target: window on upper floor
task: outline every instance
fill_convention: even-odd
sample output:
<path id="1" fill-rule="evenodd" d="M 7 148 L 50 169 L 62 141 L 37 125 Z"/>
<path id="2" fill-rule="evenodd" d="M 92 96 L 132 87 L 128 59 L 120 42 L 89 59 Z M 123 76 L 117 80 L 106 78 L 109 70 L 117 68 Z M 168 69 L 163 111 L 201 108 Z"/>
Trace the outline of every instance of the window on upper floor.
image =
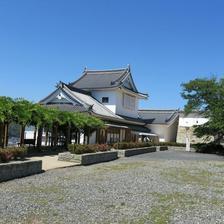
<path id="1" fill-rule="evenodd" d="M 128 94 L 125 94 L 124 92 L 123 97 L 123 105 L 125 109 L 131 110 L 135 110 L 136 99 L 135 97 Z"/>
<path id="2" fill-rule="evenodd" d="M 102 97 L 102 103 L 109 103 L 109 97 Z"/>

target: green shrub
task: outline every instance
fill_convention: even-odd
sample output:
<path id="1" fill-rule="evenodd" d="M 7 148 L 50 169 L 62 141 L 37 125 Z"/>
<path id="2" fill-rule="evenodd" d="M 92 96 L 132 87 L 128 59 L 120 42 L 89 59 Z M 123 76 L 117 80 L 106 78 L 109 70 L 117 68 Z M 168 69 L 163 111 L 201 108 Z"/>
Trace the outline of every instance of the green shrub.
<path id="1" fill-rule="evenodd" d="M 0 149 L 0 162 L 8 162 L 14 159 L 19 159 L 17 158 L 23 159 L 27 153 L 27 148 L 25 147 L 15 147 L 11 148 L 8 148 Z"/>
<path id="2" fill-rule="evenodd" d="M 169 142 L 160 142 L 157 144 L 155 145 L 162 146 L 172 146 L 183 147 L 187 146 L 183 143 Z"/>
<path id="3" fill-rule="evenodd" d="M 0 162 L 8 162 L 13 159 L 13 152 L 11 150 L 7 149 L 0 149 Z"/>
<path id="4" fill-rule="evenodd" d="M 27 154 L 27 147 L 16 147 L 9 150 L 12 150 L 14 159 L 18 159 L 19 158 L 23 159 Z"/>
<path id="5" fill-rule="evenodd" d="M 112 148 L 112 147 L 106 144 L 97 144 L 97 151 L 101 152 L 108 151 Z"/>
<path id="6" fill-rule="evenodd" d="M 44 154 L 48 155 L 46 154 L 50 154 L 52 153 L 64 151 L 65 148 L 60 146 L 43 146 L 37 147 L 32 146 L 28 147 L 28 152 L 27 150 L 28 155 L 33 155 Z"/>
<path id="7" fill-rule="evenodd" d="M 68 147 L 68 148 L 71 153 L 78 154 L 91 153 L 100 152 L 109 151 L 111 147 L 109 145 L 105 144 L 90 144 L 86 145 L 76 144 L 70 144 Z"/>
<path id="8" fill-rule="evenodd" d="M 113 148 L 118 149 L 127 149 L 136 148 L 149 147 L 153 145 L 151 142 L 117 142 L 119 143 L 115 143 L 113 146 Z"/>
<path id="9" fill-rule="evenodd" d="M 196 150 L 196 152 L 202 153 L 215 154 L 224 154 L 224 147 L 222 145 L 214 143 L 210 143 L 206 144 L 204 143 L 200 143 L 202 144 L 195 144 L 194 146 Z"/>

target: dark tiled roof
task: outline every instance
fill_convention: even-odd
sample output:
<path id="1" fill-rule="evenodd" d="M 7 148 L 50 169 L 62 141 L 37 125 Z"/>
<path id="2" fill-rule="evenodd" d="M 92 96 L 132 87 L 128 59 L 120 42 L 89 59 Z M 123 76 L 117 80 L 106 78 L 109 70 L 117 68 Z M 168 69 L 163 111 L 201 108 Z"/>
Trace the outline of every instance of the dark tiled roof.
<path id="1" fill-rule="evenodd" d="M 117 115 L 119 116 L 125 119 L 125 120 L 137 122 L 145 123 L 145 122 L 142 118 L 138 117 L 140 118 L 135 118 L 122 115 L 118 114 Z"/>
<path id="2" fill-rule="evenodd" d="M 137 132 L 150 133 L 151 133 L 150 129 L 147 128 L 147 127 L 136 125 L 127 125 L 130 129 Z"/>
<path id="3" fill-rule="evenodd" d="M 151 124 L 167 124 L 171 122 L 177 118 L 178 116 L 179 115 L 177 110 L 139 110 L 139 114 L 140 118 L 144 120 L 146 123 Z"/>
<path id="4" fill-rule="evenodd" d="M 122 120 L 121 122 L 117 123 L 119 122 L 108 122 L 108 125 L 113 126 L 113 125 L 117 125 L 118 127 L 123 125 L 124 126 L 131 129 L 133 131 L 147 133 L 151 133 L 150 129 L 142 125 L 138 125 L 132 124 L 122 123 Z"/>
<path id="5" fill-rule="evenodd" d="M 69 84 L 70 85 L 76 88 L 87 90 L 90 89 L 111 88 L 120 86 L 122 81 L 130 72 L 129 68 L 124 68 L 126 69 L 108 70 L 98 70 L 100 71 L 94 70 L 85 70 L 83 74 L 79 79 L 74 82 Z"/>
<path id="6" fill-rule="evenodd" d="M 203 113 L 203 112 L 198 111 L 194 111 L 188 114 L 185 114 L 184 111 L 180 111 L 179 114 L 180 117 L 185 118 L 205 118 L 206 117 Z"/>

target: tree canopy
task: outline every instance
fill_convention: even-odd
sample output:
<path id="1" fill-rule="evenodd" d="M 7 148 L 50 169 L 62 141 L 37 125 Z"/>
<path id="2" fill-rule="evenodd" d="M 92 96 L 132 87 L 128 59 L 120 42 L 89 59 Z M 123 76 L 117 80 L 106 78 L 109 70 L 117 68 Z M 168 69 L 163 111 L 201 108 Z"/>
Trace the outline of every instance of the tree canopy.
<path id="1" fill-rule="evenodd" d="M 60 111 L 56 109 L 52 108 L 48 108 L 42 105 L 30 102 L 22 98 L 14 99 L 7 97 L 2 96 L 0 99 L 0 126 L 3 125 L 3 128 L 0 128 L 0 147 L 2 144 L 2 136 L 6 136 L 3 138 L 7 139 L 6 135 L 2 132 L 8 132 L 8 124 L 13 123 L 20 124 L 24 131 L 26 125 L 32 125 L 39 129 L 43 128 L 50 129 L 54 126 L 64 126 L 75 129 L 80 132 L 89 133 L 93 130 L 98 128 L 102 128 L 105 124 L 101 120 L 88 114 L 74 112 Z"/>
<path id="2" fill-rule="evenodd" d="M 200 137 L 207 135 L 213 135 L 218 142 L 223 138 L 224 134 L 224 79 L 210 78 L 212 79 L 198 79 L 192 80 L 187 83 L 182 84 L 182 97 L 188 102 L 185 106 L 185 113 L 187 114 L 193 111 L 200 111 L 203 115 L 209 119 L 209 121 L 203 125 L 195 127 L 195 134 Z"/>

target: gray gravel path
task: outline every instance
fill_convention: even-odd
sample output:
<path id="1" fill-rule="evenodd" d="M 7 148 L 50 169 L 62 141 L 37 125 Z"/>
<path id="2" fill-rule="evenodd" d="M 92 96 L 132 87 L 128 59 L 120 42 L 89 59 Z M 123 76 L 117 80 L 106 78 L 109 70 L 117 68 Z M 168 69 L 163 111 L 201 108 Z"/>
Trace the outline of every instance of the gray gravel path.
<path id="1" fill-rule="evenodd" d="M 224 162 L 222 157 L 182 152 L 170 151 L 168 152 L 159 152 L 121 159 L 112 162 L 83 167 L 83 166 L 53 170 L 46 172 L 42 174 L 6 182 L 0 184 L 0 223 L 83 223 L 134 223 L 138 224 L 143 223 L 153 223 L 157 224 L 170 223 L 186 224 L 201 223 L 224 223 Z"/>

